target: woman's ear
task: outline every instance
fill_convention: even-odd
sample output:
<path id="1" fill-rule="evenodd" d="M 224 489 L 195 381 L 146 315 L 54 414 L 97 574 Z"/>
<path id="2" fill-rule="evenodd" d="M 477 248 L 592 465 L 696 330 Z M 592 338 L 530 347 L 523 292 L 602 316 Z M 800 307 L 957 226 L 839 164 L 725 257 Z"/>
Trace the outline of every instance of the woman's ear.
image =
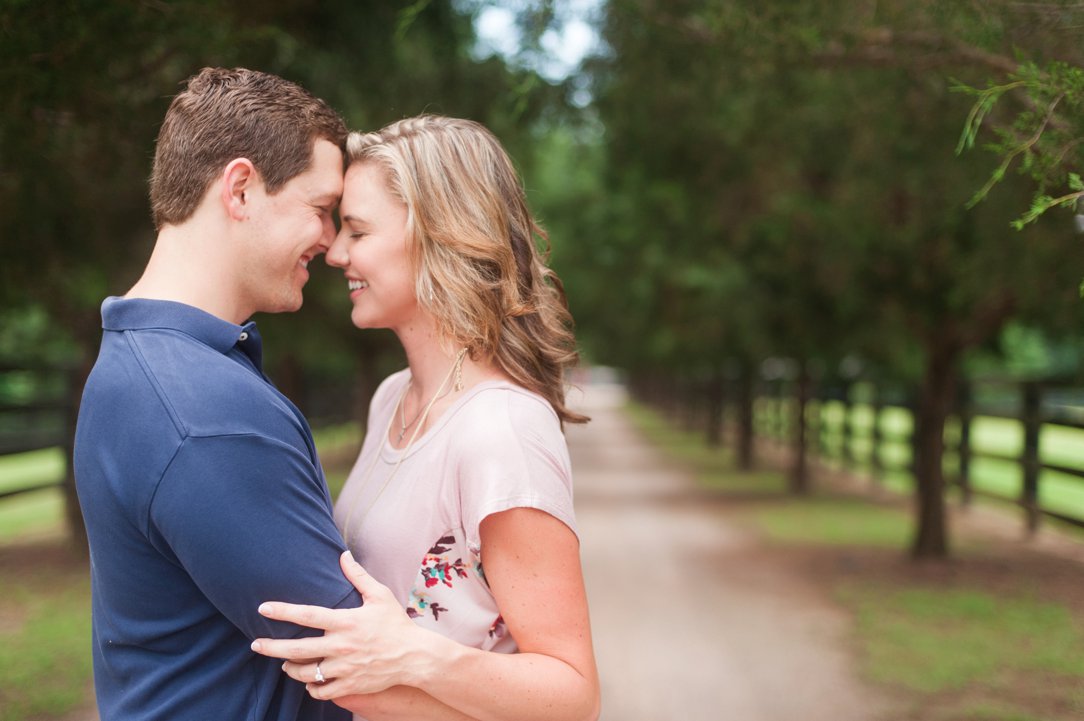
<path id="1" fill-rule="evenodd" d="M 236 158 L 226 165 L 220 178 L 220 199 L 227 214 L 231 219 L 242 221 L 247 218 L 248 204 L 251 193 L 258 178 L 255 168 L 252 162 L 246 158 Z"/>

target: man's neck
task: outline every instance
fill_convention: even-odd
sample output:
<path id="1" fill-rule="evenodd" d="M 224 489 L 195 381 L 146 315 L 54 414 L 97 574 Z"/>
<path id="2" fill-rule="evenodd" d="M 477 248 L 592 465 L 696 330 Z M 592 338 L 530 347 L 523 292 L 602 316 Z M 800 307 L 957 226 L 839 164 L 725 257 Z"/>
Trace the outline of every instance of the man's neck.
<path id="1" fill-rule="evenodd" d="M 241 324 L 251 316 L 252 309 L 242 307 L 236 296 L 235 287 L 236 282 L 230 273 L 230 264 L 219 257 L 224 250 L 192 223 L 181 226 L 166 226 L 160 232 L 153 251 L 142 276 L 124 297 L 175 301 L 192 306 L 232 323 Z"/>

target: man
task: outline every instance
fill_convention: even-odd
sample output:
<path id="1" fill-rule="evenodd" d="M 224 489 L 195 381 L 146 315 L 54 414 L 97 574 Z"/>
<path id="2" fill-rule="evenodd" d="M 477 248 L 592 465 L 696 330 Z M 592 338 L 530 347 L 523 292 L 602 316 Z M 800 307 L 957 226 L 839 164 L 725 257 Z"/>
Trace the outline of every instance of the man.
<path id="1" fill-rule="evenodd" d="M 158 237 L 144 274 L 126 296 L 104 301 L 102 349 L 84 390 L 75 443 L 75 475 L 90 542 L 96 690 L 101 720 L 340 719 L 350 715 L 334 705 L 311 700 L 303 686 L 281 674 L 280 663 L 251 653 L 252 638 L 303 633 L 264 619 L 256 611 L 262 600 L 279 599 L 333 606 L 357 606 L 361 599 L 338 569 L 343 544 L 331 516 L 331 503 L 308 425 L 299 411 L 262 375 L 260 338 L 250 318 L 253 313 L 293 311 L 301 307 L 308 263 L 327 249 L 335 234 L 332 214 L 341 194 L 346 126 L 326 104 L 281 78 L 248 70 L 205 69 L 172 101 L 159 135 L 149 191 Z"/>

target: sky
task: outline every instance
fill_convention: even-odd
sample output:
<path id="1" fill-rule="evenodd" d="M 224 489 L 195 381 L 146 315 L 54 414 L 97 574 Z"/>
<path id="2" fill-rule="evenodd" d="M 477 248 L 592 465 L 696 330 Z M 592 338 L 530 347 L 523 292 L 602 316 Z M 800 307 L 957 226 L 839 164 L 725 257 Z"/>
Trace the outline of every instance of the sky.
<path id="1" fill-rule="evenodd" d="M 577 69 L 584 57 L 597 49 L 600 37 L 590 22 L 601 9 L 603 0 L 559 0 L 555 3 L 558 28 L 547 30 L 541 39 L 542 45 L 547 55 L 536 69 L 544 77 L 555 82 L 562 80 Z M 511 58 L 519 50 L 520 34 L 515 22 L 515 10 L 524 2 L 498 2 L 486 6 L 479 13 L 476 20 L 476 30 L 480 45 L 479 52 L 483 56 L 495 53 Z"/>

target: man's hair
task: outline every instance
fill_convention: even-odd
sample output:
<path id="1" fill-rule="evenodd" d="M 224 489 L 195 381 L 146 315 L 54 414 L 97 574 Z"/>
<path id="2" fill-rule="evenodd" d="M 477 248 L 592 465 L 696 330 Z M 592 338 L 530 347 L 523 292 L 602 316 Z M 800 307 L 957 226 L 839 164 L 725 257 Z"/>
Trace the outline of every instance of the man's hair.
<path id="1" fill-rule="evenodd" d="M 273 75 L 246 69 L 205 68 L 187 81 L 186 88 L 173 99 L 159 132 L 150 184 L 150 197 L 155 227 L 182 223 L 193 215 L 208 187 L 230 161 L 242 157 L 250 160 L 260 175 L 269 194 L 274 194 L 290 180 L 311 167 L 315 140 L 325 139 L 344 149 L 347 132 L 343 119 L 325 103 L 296 84 Z"/>

